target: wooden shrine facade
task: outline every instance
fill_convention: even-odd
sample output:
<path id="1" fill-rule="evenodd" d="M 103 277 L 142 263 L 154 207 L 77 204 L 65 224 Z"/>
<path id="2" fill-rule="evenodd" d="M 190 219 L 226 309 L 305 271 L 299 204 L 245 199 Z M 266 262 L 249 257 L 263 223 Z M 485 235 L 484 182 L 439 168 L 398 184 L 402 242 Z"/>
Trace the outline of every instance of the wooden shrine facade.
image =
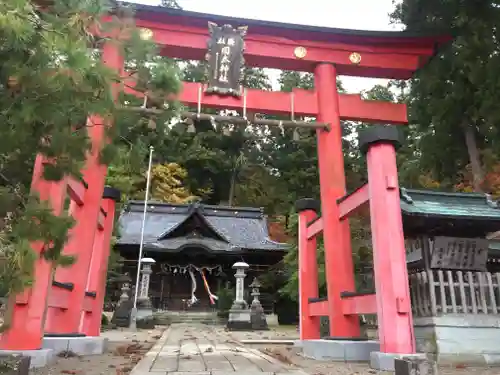
<path id="1" fill-rule="evenodd" d="M 250 284 L 253 277 L 265 271 L 269 267 L 281 261 L 287 250 L 287 245 L 273 241 L 269 237 L 266 218 L 261 209 L 236 207 L 212 206 L 195 203 L 187 205 L 170 204 L 151 202 L 148 206 L 144 237 L 144 256 L 155 259 L 156 263 L 153 267 L 150 293 L 154 307 L 159 309 L 196 311 L 210 309 L 209 299 L 203 278 L 205 277 L 211 292 L 216 295 L 218 291 L 228 283 L 234 284 L 234 271 L 231 267 L 235 262 L 243 260 L 250 265 L 249 274 L 246 280 Z M 133 201 L 128 204 L 119 221 L 121 235 L 115 247 L 125 259 L 124 271 L 135 276 L 138 258 L 144 202 Z M 193 277 L 196 285 L 195 296 L 198 302 L 190 306 L 189 302 L 192 297 Z"/>

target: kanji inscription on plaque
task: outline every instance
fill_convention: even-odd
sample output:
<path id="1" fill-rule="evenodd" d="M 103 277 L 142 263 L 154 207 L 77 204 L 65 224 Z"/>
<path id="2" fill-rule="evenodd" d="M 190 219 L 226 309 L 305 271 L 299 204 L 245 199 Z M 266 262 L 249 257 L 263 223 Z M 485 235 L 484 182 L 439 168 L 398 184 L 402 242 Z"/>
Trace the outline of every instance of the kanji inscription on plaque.
<path id="1" fill-rule="evenodd" d="M 486 270 L 486 266 L 488 254 L 489 241 L 486 239 L 449 237 L 439 236 L 434 238 L 431 264 L 431 268 L 470 270 L 474 270 L 481 271 Z"/>
<path id="2" fill-rule="evenodd" d="M 240 96 L 240 84 L 244 63 L 243 53 L 244 49 L 244 37 L 247 32 L 247 26 L 242 26 L 235 29 L 230 25 L 219 26 L 212 22 L 208 22 L 210 37 L 208 44 L 208 52 L 206 58 L 208 62 L 208 86 L 205 93 L 214 93 L 220 95 L 225 95 Z"/>

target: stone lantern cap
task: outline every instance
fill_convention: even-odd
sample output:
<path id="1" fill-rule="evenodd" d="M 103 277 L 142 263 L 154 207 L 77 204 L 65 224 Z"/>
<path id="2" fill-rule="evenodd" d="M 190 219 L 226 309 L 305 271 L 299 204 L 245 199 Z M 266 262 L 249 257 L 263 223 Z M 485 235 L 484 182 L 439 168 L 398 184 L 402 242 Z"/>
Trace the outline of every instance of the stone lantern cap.
<path id="1" fill-rule="evenodd" d="M 249 267 L 249 265 L 245 262 L 237 262 L 233 264 L 232 268 L 235 269 L 248 269 Z"/>
<path id="2" fill-rule="evenodd" d="M 142 264 L 153 264 L 157 262 L 152 258 L 142 258 L 141 263 Z"/>
<path id="3" fill-rule="evenodd" d="M 261 286 L 260 282 L 259 282 L 258 278 L 255 277 L 250 285 L 251 288 L 260 288 Z"/>

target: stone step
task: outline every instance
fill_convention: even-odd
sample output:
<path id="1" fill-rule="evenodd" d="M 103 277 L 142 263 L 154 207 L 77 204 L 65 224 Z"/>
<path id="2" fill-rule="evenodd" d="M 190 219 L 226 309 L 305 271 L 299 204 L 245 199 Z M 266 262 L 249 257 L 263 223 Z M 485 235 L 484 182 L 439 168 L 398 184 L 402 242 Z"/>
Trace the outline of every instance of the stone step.
<path id="1" fill-rule="evenodd" d="M 216 313 L 180 312 L 175 312 L 161 311 L 154 314 L 158 324 L 187 323 L 217 324 L 225 324 L 225 320 L 218 317 Z"/>

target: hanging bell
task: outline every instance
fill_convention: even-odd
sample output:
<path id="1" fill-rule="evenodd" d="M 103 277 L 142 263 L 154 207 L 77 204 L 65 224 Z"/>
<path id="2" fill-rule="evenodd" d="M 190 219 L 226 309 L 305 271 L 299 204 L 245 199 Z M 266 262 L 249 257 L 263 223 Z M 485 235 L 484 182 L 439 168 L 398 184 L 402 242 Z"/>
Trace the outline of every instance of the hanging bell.
<path id="1" fill-rule="evenodd" d="M 223 130 L 222 131 L 224 136 L 230 136 L 231 134 L 231 132 L 229 128 L 227 127 L 223 127 Z"/>
<path id="2" fill-rule="evenodd" d="M 297 127 L 296 129 L 295 127 L 293 134 L 293 141 L 299 141 L 301 137 L 300 138 L 300 134 Z"/>

